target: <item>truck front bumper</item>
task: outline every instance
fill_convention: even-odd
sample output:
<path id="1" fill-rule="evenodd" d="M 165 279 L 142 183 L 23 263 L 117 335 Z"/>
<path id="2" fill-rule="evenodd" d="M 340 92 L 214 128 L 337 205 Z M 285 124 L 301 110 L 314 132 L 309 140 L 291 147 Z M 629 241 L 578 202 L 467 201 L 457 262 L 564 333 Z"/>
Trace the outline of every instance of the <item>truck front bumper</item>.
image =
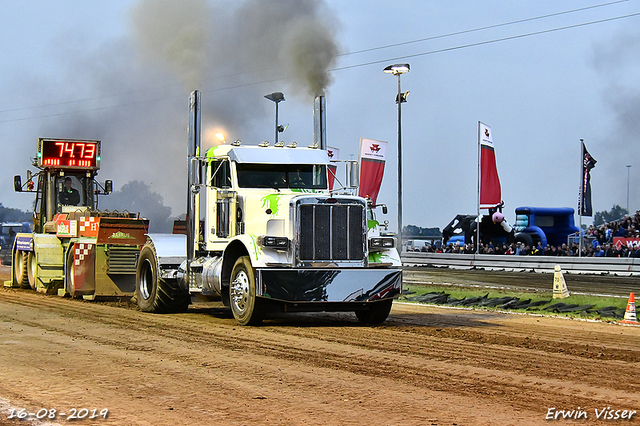
<path id="1" fill-rule="evenodd" d="M 402 284 L 402 271 L 398 269 L 367 269 L 363 268 L 345 269 L 284 269 L 266 268 L 257 270 L 257 295 L 266 298 L 288 302 L 370 302 L 397 297 L 401 294 Z"/>

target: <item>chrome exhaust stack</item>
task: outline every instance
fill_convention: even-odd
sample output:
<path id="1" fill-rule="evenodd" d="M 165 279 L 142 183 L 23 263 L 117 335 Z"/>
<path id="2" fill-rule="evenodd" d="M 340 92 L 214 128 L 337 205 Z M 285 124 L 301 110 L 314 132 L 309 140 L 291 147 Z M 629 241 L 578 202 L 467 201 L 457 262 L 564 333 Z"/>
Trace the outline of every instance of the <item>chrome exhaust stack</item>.
<path id="1" fill-rule="evenodd" d="M 317 95 L 314 100 L 314 146 L 323 150 L 327 149 L 326 140 L 326 126 L 325 97 L 322 95 Z"/>
<path id="2" fill-rule="evenodd" d="M 189 271 L 191 262 L 195 259 L 196 249 L 196 242 L 199 241 L 199 209 L 200 199 L 199 195 L 200 187 L 200 170 L 198 160 L 201 148 L 201 117 L 200 92 L 196 90 L 191 93 L 189 100 L 188 146 L 187 154 L 188 164 L 187 217 L 186 216 L 187 234 L 187 271 Z"/>

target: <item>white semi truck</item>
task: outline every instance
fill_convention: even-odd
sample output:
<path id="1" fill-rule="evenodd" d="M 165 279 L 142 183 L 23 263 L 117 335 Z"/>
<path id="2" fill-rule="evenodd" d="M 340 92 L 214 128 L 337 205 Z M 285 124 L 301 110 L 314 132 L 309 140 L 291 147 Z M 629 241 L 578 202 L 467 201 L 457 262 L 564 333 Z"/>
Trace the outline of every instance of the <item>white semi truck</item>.
<path id="1" fill-rule="evenodd" d="M 185 311 L 193 296 L 222 301 L 230 307 L 237 322 L 242 325 L 258 324 L 271 311 L 353 311 L 362 323 L 379 324 L 387 318 L 394 299 L 401 294 L 401 263 L 394 236 L 381 236 L 376 227 L 377 222 L 368 219 L 367 199 L 351 195 L 339 195 L 328 189 L 328 155 L 323 149 L 279 145 L 243 146 L 239 142 L 212 147 L 203 154 L 200 150 L 200 94 L 195 90 L 190 97 L 189 147 L 187 155 L 189 179 L 186 230 L 184 234 L 149 234 L 137 264 L 137 301 L 142 311 L 158 313 Z M 200 215 L 200 195 L 207 197 L 202 204 L 206 210 Z"/>

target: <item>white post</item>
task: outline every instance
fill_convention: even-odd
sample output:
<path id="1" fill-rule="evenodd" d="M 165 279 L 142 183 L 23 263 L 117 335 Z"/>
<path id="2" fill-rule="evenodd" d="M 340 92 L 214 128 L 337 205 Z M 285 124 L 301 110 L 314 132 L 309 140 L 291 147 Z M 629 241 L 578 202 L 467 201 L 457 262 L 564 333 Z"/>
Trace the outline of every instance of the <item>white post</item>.
<path id="1" fill-rule="evenodd" d="M 578 206 L 579 214 L 579 230 L 578 234 L 579 242 L 579 257 L 581 257 L 582 247 L 582 213 L 584 201 L 584 192 L 583 194 L 584 186 L 584 145 L 582 137 L 580 140 L 580 153 L 581 151 L 580 160 L 580 193 Z"/>
<path id="2" fill-rule="evenodd" d="M 476 231 L 476 254 L 479 254 L 480 242 L 480 200 L 481 178 L 481 123 L 482 122 L 478 121 L 478 137 L 477 160 L 478 164 L 477 177 L 477 208 Z"/>

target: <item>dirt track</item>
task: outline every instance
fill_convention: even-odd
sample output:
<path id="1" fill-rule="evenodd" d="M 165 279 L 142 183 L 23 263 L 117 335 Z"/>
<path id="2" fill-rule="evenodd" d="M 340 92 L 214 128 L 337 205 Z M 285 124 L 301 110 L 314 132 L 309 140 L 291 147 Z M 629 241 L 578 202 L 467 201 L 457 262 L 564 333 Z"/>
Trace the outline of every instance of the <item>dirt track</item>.
<path id="1" fill-rule="evenodd" d="M 511 425 L 544 424 L 549 409 L 586 411 L 588 418 L 578 424 L 611 424 L 596 419 L 595 409 L 640 410 L 640 327 L 396 304 L 388 321 L 381 327 L 361 327 L 352 314 L 295 315 L 270 319 L 260 328 L 238 327 L 226 309 L 210 305 L 193 308 L 188 314 L 155 316 L 112 304 L 91 303 L 41 295 L 24 290 L 2 289 L 0 293 L 0 363 L 0 397 L 33 413 L 44 407 L 66 413 L 70 408 L 109 409 L 108 419 L 85 420 L 80 424 L 153 425 Z M 25 424 L 7 419 L 7 411 L 0 418 L 0 424 Z M 639 424 L 640 415 L 636 414 L 624 424 Z M 56 423 L 67 424 L 66 418 L 58 416 Z"/>

